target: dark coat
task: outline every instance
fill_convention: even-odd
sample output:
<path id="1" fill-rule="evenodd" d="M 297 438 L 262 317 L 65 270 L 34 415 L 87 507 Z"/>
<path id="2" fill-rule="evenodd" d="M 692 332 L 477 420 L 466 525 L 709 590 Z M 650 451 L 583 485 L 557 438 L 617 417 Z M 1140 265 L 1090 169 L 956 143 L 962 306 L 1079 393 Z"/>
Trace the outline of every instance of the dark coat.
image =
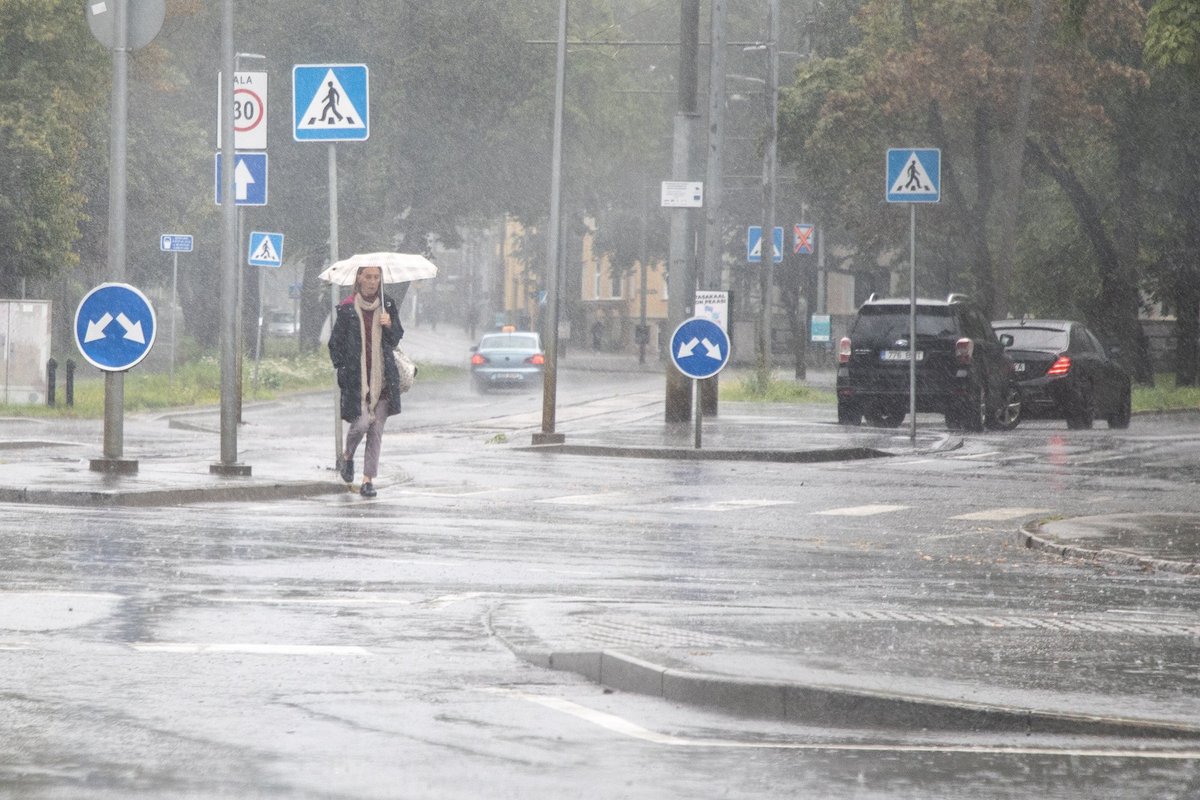
<path id="1" fill-rule="evenodd" d="M 353 423 L 361 413 L 362 399 L 360 395 L 362 383 L 361 364 L 362 337 L 352 295 L 338 306 L 328 346 L 332 363 L 336 371 L 337 381 L 340 390 L 341 418 L 347 422 Z M 400 413 L 400 375 L 393 353 L 404 333 L 395 301 L 384 293 L 382 310 L 386 310 L 391 318 L 391 325 L 383 327 L 381 333 L 381 347 L 383 359 L 383 370 L 389 407 L 389 416 Z"/>

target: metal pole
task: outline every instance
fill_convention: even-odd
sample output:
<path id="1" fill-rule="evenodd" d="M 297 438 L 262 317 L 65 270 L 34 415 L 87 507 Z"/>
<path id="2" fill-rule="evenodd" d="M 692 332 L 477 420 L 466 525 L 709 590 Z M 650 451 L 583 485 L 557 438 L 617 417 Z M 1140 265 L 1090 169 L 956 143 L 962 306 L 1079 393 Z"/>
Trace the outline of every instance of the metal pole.
<path id="1" fill-rule="evenodd" d="M 915 448 L 916 436 L 916 286 L 915 273 L 916 269 L 915 256 L 915 203 L 910 203 L 910 282 L 909 355 L 909 367 L 910 387 L 909 396 L 910 434 L 910 442 Z"/>
<path id="2" fill-rule="evenodd" d="M 338 260 L 338 210 L 336 146 L 331 141 L 328 145 L 329 227 L 329 256 L 331 265 Z M 334 402 L 334 419 L 335 463 L 340 470 L 343 450 L 342 437 L 343 429 L 341 415 L 340 394 L 335 381 Z M 330 293 L 330 337 L 335 320 L 339 298 L 339 287 L 335 284 L 331 284 Z"/>
<path id="3" fill-rule="evenodd" d="M 176 334 L 177 282 L 178 260 L 178 252 L 173 252 L 172 289 L 171 328 L 171 353 L 170 378 L 173 382 L 176 360 Z"/>
<path id="4" fill-rule="evenodd" d="M 256 340 L 255 359 L 255 363 L 253 375 L 253 384 L 257 388 L 259 379 L 259 369 L 261 357 L 263 330 L 263 312 L 264 274 L 265 276 L 264 268 L 260 267 L 258 273 L 258 306 Z"/>
<path id="5" fill-rule="evenodd" d="M 703 408 L 700 399 L 700 381 L 696 379 L 692 379 L 692 402 L 694 410 L 693 418 L 694 420 L 694 449 L 701 450 Z"/>
<path id="6" fill-rule="evenodd" d="M 114 30 L 112 67 L 109 201 L 108 272 L 112 282 L 123 282 L 125 278 L 126 255 L 127 162 L 126 155 L 128 112 L 128 12 L 129 0 L 114 0 Z M 123 372 L 105 372 L 103 457 L 110 462 L 121 460 L 123 453 Z M 111 464 L 100 464 L 100 472 L 109 469 Z"/>
<path id="7" fill-rule="evenodd" d="M 562 176 L 561 172 L 563 113 L 565 86 L 567 16 L 567 0 L 560 0 L 558 34 L 556 57 L 556 73 L 550 209 L 547 236 L 546 290 L 547 294 L 546 347 L 546 360 L 543 387 L 542 430 L 532 438 L 534 444 L 561 443 L 565 437 L 555 432 L 558 338 L 560 246 Z"/>
<path id="8" fill-rule="evenodd" d="M 760 250 L 760 264 L 763 271 L 760 277 L 762 301 L 758 348 L 758 364 L 760 389 L 766 390 L 772 370 L 772 297 L 774 289 L 774 243 L 776 184 L 778 82 L 778 62 L 777 45 L 779 34 L 779 0 L 770 0 L 768 7 L 769 38 L 766 44 L 767 56 L 767 94 L 766 101 L 767 132 L 763 163 L 763 191 L 764 217 Z"/>
<path id="9" fill-rule="evenodd" d="M 234 93 L 235 53 L 233 38 L 233 0 L 223 0 L 222 15 L 222 73 L 231 78 L 221 83 L 222 128 L 221 175 L 222 218 L 220 351 L 221 357 L 220 459 L 220 464 L 210 465 L 210 471 L 219 474 L 249 474 L 249 470 L 237 466 L 237 443 L 238 404 L 236 380 L 237 334 L 236 328 L 238 261 L 237 227 L 238 223 L 234 177 L 235 167 Z"/>

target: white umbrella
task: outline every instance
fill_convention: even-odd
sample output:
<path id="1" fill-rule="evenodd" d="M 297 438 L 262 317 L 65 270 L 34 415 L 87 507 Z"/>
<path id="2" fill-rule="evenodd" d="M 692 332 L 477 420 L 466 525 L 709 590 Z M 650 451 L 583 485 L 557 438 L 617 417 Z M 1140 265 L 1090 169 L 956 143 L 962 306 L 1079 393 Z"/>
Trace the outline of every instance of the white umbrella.
<path id="1" fill-rule="evenodd" d="M 318 277 L 322 280 L 335 285 L 348 286 L 353 284 L 359 267 L 381 267 L 383 283 L 399 283 L 432 278 L 437 275 L 437 266 L 419 253 L 379 252 L 377 253 L 360 253 L 336 262 L 324 270 Z"/>

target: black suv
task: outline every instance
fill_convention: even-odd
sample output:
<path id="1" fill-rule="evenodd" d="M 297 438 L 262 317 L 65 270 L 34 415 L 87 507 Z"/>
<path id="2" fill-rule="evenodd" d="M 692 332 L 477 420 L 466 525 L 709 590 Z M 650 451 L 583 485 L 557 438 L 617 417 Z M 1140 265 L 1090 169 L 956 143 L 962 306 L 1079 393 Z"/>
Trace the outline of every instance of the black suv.
<path id="1" fill-rule="evenodd" d="M 944 413 L 947 427 L 981 432 L 984 428 L 1012 429 L 1020 419 L 1021 401 L 1010 360 L 984 314 L 967 297 L 953 293 L 944 300 L 917 299 L 916 304 L 916 411 Z M 848 336 L 839 341 L 837 382 L 838 422 L 844 425 L 860 425 L 864 416 L 869 424 L 882 427 L 899 427 L 909 409 L 910 343 L 910 299 L 876 299 L 873 294 L 860 308 Z"/>

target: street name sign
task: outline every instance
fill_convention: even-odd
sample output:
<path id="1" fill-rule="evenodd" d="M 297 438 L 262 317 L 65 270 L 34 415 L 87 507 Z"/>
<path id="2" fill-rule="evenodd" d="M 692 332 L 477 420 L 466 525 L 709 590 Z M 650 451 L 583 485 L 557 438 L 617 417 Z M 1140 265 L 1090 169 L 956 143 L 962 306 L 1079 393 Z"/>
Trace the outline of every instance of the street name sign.
<path id="1" fill-rule="evenodd" d="M 106 283 L 92 289 L 81 301 L 77 309 L 74 322 L 74 333 L 77 346 L 85 359 L 94 366 L 104 371 L 121 372 L 133 367 L 148 355 L 156 337 L 157 329 L 155 312 L 146 296 L 133 286 L 117 283 Z"/>

